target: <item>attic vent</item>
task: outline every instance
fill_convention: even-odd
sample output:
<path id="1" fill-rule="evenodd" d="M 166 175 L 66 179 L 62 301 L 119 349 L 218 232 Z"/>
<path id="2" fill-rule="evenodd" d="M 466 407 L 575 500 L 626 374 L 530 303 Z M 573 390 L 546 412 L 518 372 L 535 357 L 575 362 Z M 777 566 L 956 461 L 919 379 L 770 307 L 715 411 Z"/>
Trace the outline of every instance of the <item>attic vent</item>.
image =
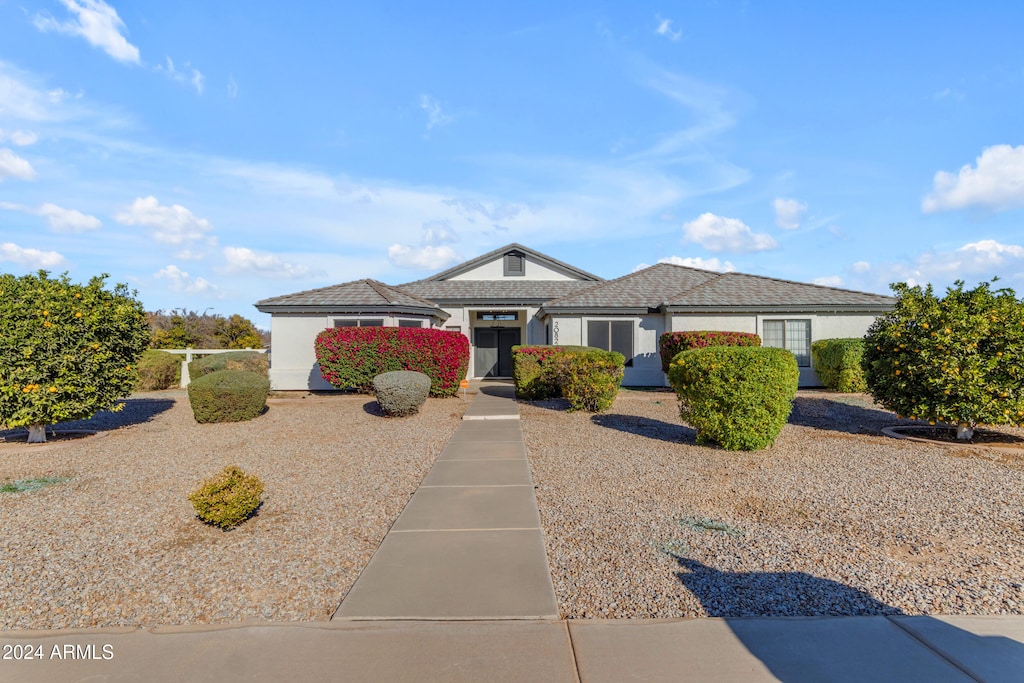
<path id="1" fill-rule="evenodd" d="M 525 261 L 523 253 L 513 252 L 508 252 L 504 258 L 504 274 L 506 277 L 511 276 L 525 276 Z"/>

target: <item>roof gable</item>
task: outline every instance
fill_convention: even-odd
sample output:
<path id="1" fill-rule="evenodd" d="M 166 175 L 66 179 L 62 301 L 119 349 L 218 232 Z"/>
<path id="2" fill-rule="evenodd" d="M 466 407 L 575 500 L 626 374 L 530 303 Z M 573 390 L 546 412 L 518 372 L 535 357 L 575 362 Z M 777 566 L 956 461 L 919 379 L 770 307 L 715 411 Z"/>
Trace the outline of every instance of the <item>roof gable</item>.
<path id="1" fill-rule="evenodd" d="M 417 282 L 430 282 L 454 280 L 499 280 L 504 278 L 493 276 L 494 268 L 486 268 L 501 260 L 511 252 L 523 255 L 528 264 L 534 263 L 551 272 L 551 276 L 528 279 L 555 280 L 579 280 L 597 282 L 604 281 L 600 277 L 575 267 L 517 243 L 511 243 Z"/>
<path id="2" fill-rule="evenodd" d="M 613 308 L 645 309 L 656 308 L 666 302 L 674 294 L 697 286 L 717 277 L 717 273 L 700 269 L 670 264 L 657 264 L 624 276 L 598 284 L 581 291 L 547 302 L 544 306 L 546 310 L 575 308 L 580 309 Z"/>

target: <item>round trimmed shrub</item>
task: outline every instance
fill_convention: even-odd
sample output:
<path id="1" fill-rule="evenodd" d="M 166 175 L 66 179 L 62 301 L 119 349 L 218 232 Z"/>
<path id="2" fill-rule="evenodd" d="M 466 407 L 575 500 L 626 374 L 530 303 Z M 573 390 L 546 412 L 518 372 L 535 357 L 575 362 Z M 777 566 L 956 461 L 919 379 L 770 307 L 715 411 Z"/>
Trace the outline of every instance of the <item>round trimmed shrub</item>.
<path id="1" fill-rule="evenodd" d="M 177 387 L 180 382 L 180 375 L 182 356 L 153 349 L 149 349 L 144 352 L 137 364 L 139 378 L 135 387 L 135 391 L 149 391 L 162 390 Z"/>
<path id="2" fill-rule="evenodd" d="M 861 365 L 865 342 L 860 338 L 838 338 L 818 340 L 811 344 L 811 355 L 814 368 L 824 387 L 831 391 L 848 393 L 866 391 L 867 387 Z"/>
<path id="3" fill-rule="evenodd" d="M 257 373 L 264 377 L 268 377 L 268 359 L 265 353 L 250 351 L 234 351 L 223 353 L 211 354 L 197 358 L 189 363 L 189 376 L 191 381 L 205 375 L 224 370 L 238 370 Z"/>
<path id="4" fill-rule="evenodd" d="M 254 475 L 248 475 L 237 466 L 228 466 L 216 476 L 206 480 L 188 496 L 198 517 L 206 523 L 228 529 L 238 525 L 253 515 L 261 503 L 261 498 L 264 488 L 262 481 Z"/>
<path id="5" fill-rule="evenodd" d="M 778 348 L 721 346 L 694 349 L 678 354 L 669 366 L 669 379 L 680 401 L 680 415 L 683 421 L 697 430 L 697 440 L 699 444 L 716 443 L 728 450 L 756 450 L 770 446 L 786 424 L 798 386 L 799 370 L 792 352 Z"/>
<path id="6" fill-rule="evenodd" d="M 387 416 L 398 417 L 409 416 L 417 413 L 426 400 L 431 388 L 431 380 L 429 376 L 423 373 L 412 371 L 393 371 L 380 374 L 374 377 L 372 382 L 377 401 Z"/>
<path id="7" fill-rule="evenodd" d="M 270 389 L 269 380 L 256 373 L 239 370 L 221 370 L 198 378 L 190 382 L 188 389 L 189 399 L 196 421 L 200 423 L 229 422 L 236 422 L 255 418 L 264 410 Z"/>

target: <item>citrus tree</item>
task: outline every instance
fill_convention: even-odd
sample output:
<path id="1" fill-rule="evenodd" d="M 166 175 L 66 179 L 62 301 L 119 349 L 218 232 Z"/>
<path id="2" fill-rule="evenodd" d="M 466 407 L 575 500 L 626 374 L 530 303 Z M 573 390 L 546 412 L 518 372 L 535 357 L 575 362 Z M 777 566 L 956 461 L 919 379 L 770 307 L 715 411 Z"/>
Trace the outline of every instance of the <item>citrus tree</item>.
<path id="1" fill-rule="evenodd" d="M 29 442 L 45 442 L 45 425 L 59 422 L 87 418 L 104 409 L 120 410 L 116 400 L 130 394 L 137 377 L 136 361 L 148 346 L 150 335 L 142 305 L 122 283 L 109 290 L 105 288 L 105 275 L 92 278 L 87 285 L 73 284 L 65 274 L 52 279 L 45 270 L 34 275 L 16 276 L 0 273 L 0 425 L 29 427 Z"/>
<path id="2" fill-rule="evenodd" d="M 1018 300 L 1013 290 L 1005 288 L 993 291 L 987 282 L 965 291 L 963 281 L 958 281 L 941 298 L 935 295 L 930 285 L 924 288 L 900 283 L 890 285 L 898 299 L 892 310 L 876 319 L 867 332 L 862 363 L 869 392 L 883 406 L 901 415 L 957 426 L 960 439 L 972 439 L 975 427 L 981 424 L 1019 425 L 1024 423 L 1024 301 Z"/>

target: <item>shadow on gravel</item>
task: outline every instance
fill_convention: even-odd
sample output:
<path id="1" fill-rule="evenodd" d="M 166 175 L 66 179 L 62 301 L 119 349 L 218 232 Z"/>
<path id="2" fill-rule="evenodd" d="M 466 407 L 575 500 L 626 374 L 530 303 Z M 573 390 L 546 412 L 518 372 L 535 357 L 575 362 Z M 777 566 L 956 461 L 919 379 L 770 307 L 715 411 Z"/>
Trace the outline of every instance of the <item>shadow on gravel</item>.
<path id="1" fill-rule="evenodd" d="M 800 572 L 722 572 L 692 559 L 675 555 L 675 559 L 683 570 L 676 573 L 678 580 L 699 599 L 710 617 L 766 617 L 841 615 L 900 615 L 902 611 L 879 601 L 862 591 L 831 580 Z"/>
<path id="2" fill-rule="evenodd" d="M 841 394 L 833 396 L 797 396 L 793 402 L 793 407 L 788 422 L 794 425 L 855 434 L 869 434 L 880 435 L 882 428 L 898 422 L 912 422 L 900 420 L 891 412 L 878 408 L 858 397 Z"/>
<path id="3" fill-rule="evenodd" d="M 371 400 L 362 405 L 364 412 L 370 415 L 381 417 L 387 417 L 380 405 L 376 400 Z"/>
<path id="4" fill-rule="evenodd" d="M 110 431 L 129 426 L 151 421 L 160 414 L 172 408 L 175 403 L 175 399 L 155 398 L 129 398 L 121 401 L 125 406 L 121 411 L 115 412 L 106 410 L 98 412 L 90 419 L 63 422 L 48 426 L 46 431 L 72 430 Z M 10 436 L 27 433 L 27 429 L 16 428 L 0 431 L 0 438 Z"/>
<path id="5" fill-rule="evenodd" d="M 899 609 L 876 600 L 869 594 L 841 583 L 800 572 L 722 572 L 691 559 L 673 555 L 684 571 L 676 573 L 680 581 L 699 599 L 710 616 L 722 618 L 745 648 L 765 665 L 778 680 L 790 683 L 816 683 L 820 681 L 931 681 L 935 680 L 1020 681 L 1024 666 L 1024 642 L 999 635 L 979 635 L 932 616 L 907 616 Z M 877 619 L 779 621 L 743 617 L 856 616 L 890 617 L 884 621 Z M 1006 632 L 1016 633 L 1013 623 L 1003 627 Z"/>
<path id="6" fill-rule="evenodd" d="M 666 422 L 641 416 L 618 414 L 596 414 L 590 418 L 595 425 L 648 438 L 674 443 L 685 443 L 691 445 L 696 444 L 696 431 L 688 426 Z"/>

